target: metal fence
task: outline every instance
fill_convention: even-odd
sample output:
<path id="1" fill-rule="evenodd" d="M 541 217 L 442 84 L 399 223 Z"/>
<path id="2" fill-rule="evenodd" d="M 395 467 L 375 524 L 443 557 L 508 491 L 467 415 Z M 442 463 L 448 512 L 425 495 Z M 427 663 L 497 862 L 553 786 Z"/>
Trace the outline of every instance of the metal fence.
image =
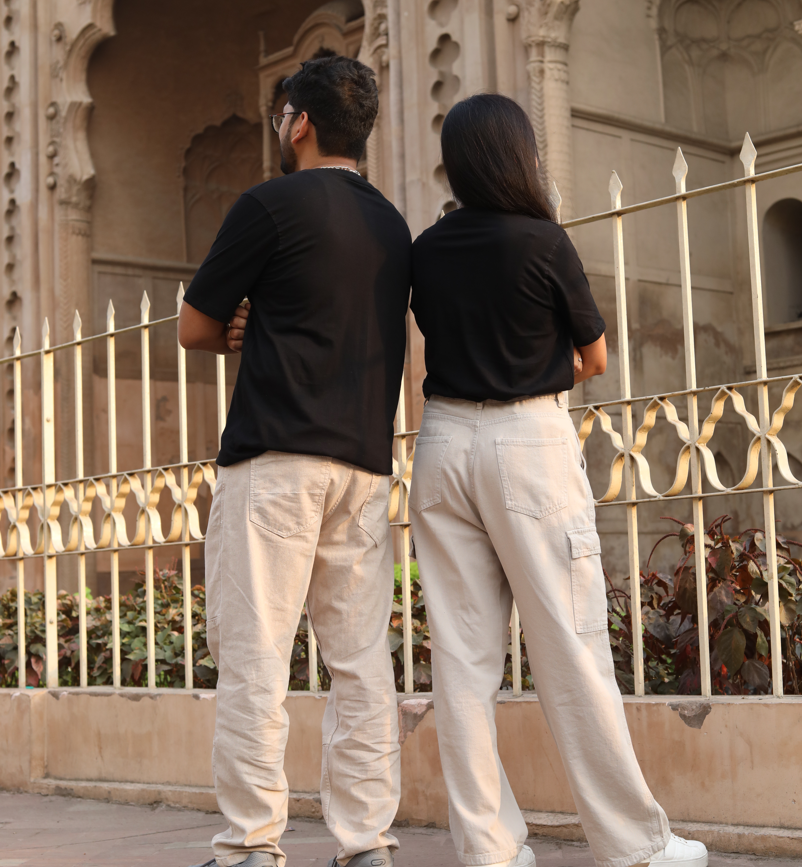
<path id="1" fill-rule="evenodd" d="M 772 680 L 775 696 L 783 693 L 774 500 L 775 491 L 802 488 L 802 482 L 793 475 L 779 434 L 802 381 L 802 375 L 769 378 L 767 374 L 756 196 L 756 183 L 802 170 L 802 164 L 755 175 L 756 152 L 748 135 L 741 153 L 745 177 L 700 189 L 686 191 L 687 165 L 679 149 L 673 169 L 677 194 L 625 207 L 621 205 L 622 184 L 614 172 L 610 184 L 611 210 L 565 223 L 566 229 L 608 219 L 612 228 L 619 351 L 620 399 L 570 408 L 581 415 L 578 425 L 582 448 L 597 424 L 615 450 L 606 490 L 596 503 L 601 507 L 616 505 L 626 508 L 634 645 L 635 694 L 644 695 L 638 509 L 643 503 L 691 499 L 694 527 L 703 531 L 706 498 L 758 492 L 762 495 L 768 571 Z M 178 314 L 150 322 L 150 301 L 143 295 L 140 323 L 116 330 L 113 304 L 109 303 L 105 332 L 85 338 L 76 312 L 73 341 L 51 347 L 48 322 L 44 324 L 41 349 L 23 353 L 20 333 L 14 333 L 14 353 L 0 362 L 13 368 L 15 486 L 1 491 L 8 527 L 4 546 L 0 540 L 0 560 L 15 561 L 18 599 L 24 598 L 26 565 L 37 559 L 43 567 L 46 629 L 46 685 L 58 687 L 57 593 L 59 563 L 69 556 L 77 559 L 79 622 L 80 685 L 87 686 L 86 557 L 99 551 L 109 554 L 113 637 L 112 666 L 114 687 L 121 686 L 120 589 L 120 552 L 139 549 L 143 552 L 147 621 L 147 687 L 156 687 L 154 599 L 154 551 L 169 545 L 180 547 L 186 648 L 192 646 L 191 547 L 204 541 L 196 500 L 203 484 L 215 492 L 215 459 L 189 460 L 186 352 L 178 345 L 179 462 L 153 467 L 150 343 L 152 328 L 176 321 Z M 697 387 L 687 200 L 740 187 L 745 190 L 756 365 L 754 381 Z M 685 390 L 633 397 L 631 388 L 623 225 L 625 216 L 653 208 L 674 206 L 677 212 L 685 355 Z M 403 663 L 405 692 L 413 692 L 412 615 L 408 503 L 416 431 L 405 429 L 406 412 L 403 385 L 398 410 L 390 521 L 400 536 L 403 624 Z M 125 333 L 139 333 L 141 346 L 142 463 L 139 469 L 118 469 L 116 340 Z M 83 349 L 91 341 L 105 341 L 108 418 L 108 473 L 84 475 Z M 743 479 L 729 489 L 721 483 L 709 442 L 729 400 L 752 436 Z M 56 480 L 55 354 L 72 354 L 75 479 Z M 23 485 L 23 360 L 37 358 L 41 369 L 41 485 Z M 644 448 L 661 410 L 680 441 L 674 483 L 663 494 L 654 489 Z M 513 693 L 522 693 L 521 632 L 517 611 L 513 609 L 511 646 Z M 216 409 L 219 438 L 226 418 L 226 357 L 218 356 L 216 371 Z M 709 642 L 700 640 L 701 694 L 711 695 Z M 706 581 L 697 581 L 699 635 L 708 633 Z M 18 604 L 19 673 L 26 671 L 25 605 Z M 319 690 L 316 642 L 310 629 L 308 649 L 311 691 Z M 163 524 L 158 503 L 166 487 L 173 503 L 168 527 Z M 768 386 L 785 385 L 780 405 L 771 412 Z M 705 575 L 705 546 L 695 545 L 696 575 Z M 193 687 L 193 653 L 185 652 L 185 687 Z M 746 408 L 745 389 L 755 389 L 757 418 Z M 698 400 L 711 397 L 710 412 L 702 420 Z M 123 513 L 131 497 L 137 506 L 133 522 Z M 686 403 L 687 422 L 680 419 L 674 400 Z M 773 456 L 784 483 L 773 483 Z M 621 413 L 621 431 L 616 431 L 610 413 Z M 639 424 L 633 407 L 647 403 Z M 179 310 L 184 293 L 180 286 L 177 299 Z M 702 489 L 705 478 L 712 490 Z"/>

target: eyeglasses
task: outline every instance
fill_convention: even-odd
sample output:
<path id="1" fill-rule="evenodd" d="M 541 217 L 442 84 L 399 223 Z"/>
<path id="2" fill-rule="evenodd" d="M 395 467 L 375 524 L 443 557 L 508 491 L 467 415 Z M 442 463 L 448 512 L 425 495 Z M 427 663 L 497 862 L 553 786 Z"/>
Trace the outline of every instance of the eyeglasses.
<path id="1" fill-rule="evenodd" d="M 273 129 L 278 133 L 280 129 L 284 116 L 297 115 L 303 112 L 283 112 L 285 113 L 274 114 L 269 116 L 272 122 Z"/>

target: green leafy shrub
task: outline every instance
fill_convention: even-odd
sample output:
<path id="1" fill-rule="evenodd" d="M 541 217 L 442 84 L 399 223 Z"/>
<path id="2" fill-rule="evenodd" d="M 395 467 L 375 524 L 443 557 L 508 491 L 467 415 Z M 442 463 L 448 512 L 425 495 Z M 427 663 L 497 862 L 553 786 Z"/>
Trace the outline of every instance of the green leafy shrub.
<path id="1" fill-rule="evenodd" d="M 704 537 L 706 594 L 708 611 L 711 674 L 714 693 L 738 695 L 763 694 L 771 690 L 771 652 L 769 634 L 766 543 L 764 531 L 750 528 L 736 535 L 728 535 L 723 528 L 730 516 L 723 516 L 712 522 Z M 700 687 L 699 637 L 697 603 L 696 542 L 693 526 L 667 517 L 681 526 L 679 531 L 664 535 L 655 546 L 640 577 L 643 630 L 645 691 L 650 694 L 698 694 Z M 792 557 L 792 547 L 802 544 L 777 536 L 783 685 L 785 694 L 799 694 L 802 677 L 802 560 Z M 617 677 L 622 693 L 634 692 L 633 643 L 630 594 L 611 586 L 608 596 L 610 636 Z M 656 547 L 669 538 L 677 538 L 682 550 L 673 576 L 648 570 Z"/>
<path id="2" fill-rule="evenodd" d="M 414 691 L 430 691 L 432 677 L 431 662 L 431 642 L 417 563 L 410 563 L 411 592 L 411 641 L 412 647 Z M 395 587 L 392 614 L 388 634 L 398 692 L 404 690 L 403 659 L 404 655 L 402 569 L 400 564 L 395 565 Z"/>
<path id="3" fill-rule="evenodd" d="M 185 681 L 183 592 L 180 572 L 173 568 L 157 570 L 154 582 L 155 655 L 157 668 L 156 683 L 158 687 L 183 687 Z M 132 592 L 120 598 L 121 678 L 122 686 L 147 686 L 147 619 L 144 582 L 137 582 Z M 112 617 L 110 596 L 88 596 L 86 601 L 88 685 L 112 685 Z M 79 639 L 79 601 L 77 596 L 60 591 L 57 598 L 58 627 L 59 685 L 75 686 L 80 684 Z M 25 592 L 27 668 L 23 684 L 33 687 L 44 686 L 45 634 L 44 595 L 41 591 Z M 0 596 L 0 687 L 18 687 L 17 594 L 15 587 Z M 196 687 L 215 688 L 217 681 L 217 668 L 207 646 L 205 588 L 199 585 L 192 588 L 193 672 Z M 431 682 L 430 648 L 416 564 L 412 564 L 413 598 L 413 649 L 415 689 L 427 688 Z M 291 657 L 289 689 L 309 690 L 308 621 L 304 612 L 299 624 Z M 401 573 L 398 565 L 390 637 L 398 689 L 403 691 L 403 633 L 401 627 Z M 318 662 L 319 687 L 324 690 L 330 688 L 331 678 L 323 662 Z"/>

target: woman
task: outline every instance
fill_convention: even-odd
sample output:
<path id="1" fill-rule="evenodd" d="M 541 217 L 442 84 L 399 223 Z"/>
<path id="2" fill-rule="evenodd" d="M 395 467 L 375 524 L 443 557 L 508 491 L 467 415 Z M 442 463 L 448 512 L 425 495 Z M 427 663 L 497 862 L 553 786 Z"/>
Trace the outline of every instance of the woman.
<path id="1" fill-rule="evenodd" d="M 525 112 L 513 101 L 500 95 L 477 95 L 451 108 L 442 128 L 443 164 L 459 208 L 443 217 L 414 242 L 412 307 L 425 340 L 427 402 L 416 446 L 410 499 L 412 527 L 430 626 L 436 720 L 442 766 L 449 793 L 451 827 L 460 860 L 467 865 L 534 865 L 534 854 L 524 843 L 528 832 L 499 759 L 494 718 L 497 695 L 502 680 L 513 596 L 522 617 L 530 666 L 539 699 L 558 746 L 582 823 L 597 863 L 609 867 L 661 862 L 705 867 L 706 847 L 671 836 L 666 816 L 647 788 L 633 751 L 614 674 L 607 629 L 606 599 L 593 501 L 576 432 L 567 411 L 566 391 L 579 381 L 605 372 L 604 326 L 571 240 L 555 221 L 538 173 L 535 135 Z M 583 360 L 581 374 L 574 376 L 574 346 Z"/>

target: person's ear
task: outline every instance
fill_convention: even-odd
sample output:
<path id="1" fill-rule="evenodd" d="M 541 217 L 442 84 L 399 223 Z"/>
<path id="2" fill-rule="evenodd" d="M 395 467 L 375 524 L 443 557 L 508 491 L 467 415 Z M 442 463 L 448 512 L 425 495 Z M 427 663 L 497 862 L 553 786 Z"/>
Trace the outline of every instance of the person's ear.
<path id="1" fill-rule="evenodd" d="M 297 117 L 295 126 L 291 138 L 292 145 L 296 145 L 301 141 L 309 136 L 311 131 L 311 125 L 307 112 L 303 112 Z"/>

